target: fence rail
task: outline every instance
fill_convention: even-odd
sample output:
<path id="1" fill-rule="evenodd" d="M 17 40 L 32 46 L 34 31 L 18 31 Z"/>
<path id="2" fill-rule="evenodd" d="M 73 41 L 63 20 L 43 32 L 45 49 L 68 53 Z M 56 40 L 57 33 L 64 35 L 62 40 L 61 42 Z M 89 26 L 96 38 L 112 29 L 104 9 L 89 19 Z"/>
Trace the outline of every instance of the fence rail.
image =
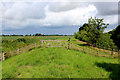
<path id="1" fill-rule="evenodd" d="M 2 58 L 1 58 L 3 62 L 6 58 L 7 58 L 18 55 L 19 54 L 25 53 L 26 52 L 34 48 L 40 47 L 42 45 L 38 44 L 41 42 L 37 43 L 34 43 L 29 45 L 22 48 L 18 48 L 14 50 L 10 50 L 9 52 L 3 52 L 2 54 Z"/>
<path id="2" fill-rule="evenodd" d="M 106 49 L 102 49 L 95 47 L 91 46 L 81 45 L 81 46 L 76 44 L 72 42 L 71 41 L 70 37 L 69 40 L 40 40 L 40 42 L 36 43 L 34 43 L 25 47 L 16 49 L 17 50 L 12 50 L 8 53 L 4 52 L 2 54 L 2 61 L 3 61 L 7 58 L 18 55 L 19 54 L 21 54 L 31 50 L 34 48 L 41 47 L 64 47 L 68 49 L 77 50 L 86 54 L 87 53 L 88 54 L 97 55 L 105 57 L 118 57 L 118 53 L 120 57 L 120 50 L 116 51 L 115 52 L 112 48 L 110 51 L 110 48 Z"/>

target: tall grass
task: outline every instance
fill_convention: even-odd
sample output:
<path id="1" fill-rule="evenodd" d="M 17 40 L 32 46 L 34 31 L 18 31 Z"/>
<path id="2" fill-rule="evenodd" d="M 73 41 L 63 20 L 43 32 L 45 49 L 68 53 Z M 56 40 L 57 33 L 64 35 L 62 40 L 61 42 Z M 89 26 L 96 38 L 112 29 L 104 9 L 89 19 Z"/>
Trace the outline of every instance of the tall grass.
<path id="1" fill-rule="evenodd" d="M 39 42 L 39 39 L 38 38 L 26 37 L 24 38 L 20 38 L 13 40 L 2 40 L 2 52 L 6 52 L 8 54 L 13 50 L 15 50 L 19 48 L 24 48 L 26 46 L 30 45 L 30 44 Z"/>

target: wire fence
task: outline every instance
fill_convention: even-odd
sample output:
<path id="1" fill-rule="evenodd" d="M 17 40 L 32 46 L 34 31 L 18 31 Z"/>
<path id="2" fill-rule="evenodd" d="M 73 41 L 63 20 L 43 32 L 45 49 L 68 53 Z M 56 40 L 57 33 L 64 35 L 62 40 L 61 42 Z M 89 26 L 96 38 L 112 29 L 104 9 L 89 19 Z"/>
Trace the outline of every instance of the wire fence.
<path id="1" fill-rule="evenodd" d="M 119 56 L 120 54 L 120 50 L 118 49 L 114 49 L 110 48 L 106 49 L 101 49 L 97 47 L 95 47 L 91 45 L 91 46 L 86 44 L 78 45 L 72 42 L 70 38 L 68 39 L 70 40 L 41 40 L 37 43 L 34 43 L 22 48 L 17 48 L 19 49 L 9 51 L 8 53 L 4 52 L 2 54 L 2 61 L 3 61 L 8 58 L 14 56 L 21 54 L 22 54 L 35 48 L 42 47 L 64 47 L 65 48 L 79 51 L 85 54 L 89 54 L 97 56 L 107 57 L 111 57 L 114 58 Z"/>
<path id="2" fill-rule="evenodd" d="M 22 54 L 33 49 L 41 46 L 40 44 L 41 42 L 38 43 L 34 43 L 29 45 L 22 48 L 14 49 L 16 50 L 11 50 L 8 52 L 2 52 L 2 56 L 1 54 L 2 58 L 1 58 L 3 62 L 4 60 L 13 56 L 15 56 L 21 54 Z"/>
<path id="3" fill-rule="evenodd" d="M 71 46 L 73 46 L 69 49 L 72 49 L 80 51 L 86 54 L 87 52 L 87 54 L 91 54 L 97 56 L 107 57 L 111 57 L 114 58 L 119 56 L 120 54 L 120 49 L 116 48 L 112 49 L 114 48 L 110 48 L 102 49 L 101 48 L 90 45 L 86 44 L 82 45 L 79 45 L 71 43 Z"/>

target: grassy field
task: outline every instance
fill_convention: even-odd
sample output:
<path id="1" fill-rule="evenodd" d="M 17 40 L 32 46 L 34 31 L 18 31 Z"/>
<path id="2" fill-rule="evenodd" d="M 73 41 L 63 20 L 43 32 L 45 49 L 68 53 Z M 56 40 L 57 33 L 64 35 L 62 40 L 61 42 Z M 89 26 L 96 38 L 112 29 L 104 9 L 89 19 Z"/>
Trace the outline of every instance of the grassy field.
<path id="1" fill-rule="evenodd" d="M 2 79 L 2 62 L 0 60 L 0 80 Z"/>
<path id="2" fill-rule="evenodd" d="M 73 36 L 2 36 L 4 37 L 0 37 L 0 39 L 5 40 L 15 40 L 21 38 L 31 37 L 35 38 L 36 37 L 40 39 L 41 40 L 51 40 L 62 39 L 66 39 L 70 37 L 73 38 Z"/>
<path id="3" fill-rule="evenodd" d="M 46 42 L 41 44 L 43 45 L 43 46 L 36 48 L 31 49 L 23 54 L 17 55 L 9 58 L 2 62 L 2 77 L 5 78 L 112 78 L 110 79 L 115 78 L 119 76 L 117 75 L 119 71 L 118 70 L 118 60 L 117 56 L 116 58 L 111 57 L 111 55 L 106 52 L 102 51 L 98 54 L 96 56 L 96 49 L 92 48 L 89 46 L 85 46 L 84 43 L 77 40 L 72 36 L 46 36 L 42 37 L 38 37 L 37 36 L 38 40 L 43 40 Z M 70 49 L 67 49 L 68 42 L 66 41 L 70 38 L 69 37 L 71 38 L 71 43 L 74 44 Z M 8 40 L 15 40 L 19 38 L 15 37 L 16 38 L 11 37 L 13 38 L 8 38 Z M 55 45 L 52 47 L 48 46 L 47 46 L 48 44 Z M 53 47 L 56 46 L 58 46 L 61 45 L 64 47 Z M 83 51 L 83 47 L 85 48 L 85 52 Z M 100 57 L 103 56 L 104 54 L 104 57 Z M 66 45 L 66 49 L 65 47 Z"/>
<path id="4" fill-rule="evenodd" d="M 21 54 L 17 56 L 10 58 L 3 62 L 3 67 L 2 65 L 3 70 L 2 77 L 5 78 L 112 78 L 117 77 L 117 73 L 118 71 L 117 69 L 118 59 L 112 59 L 100 57 L 90 56 L 92 55 L 82 53 L 82 52 L 71 50 L 69 50 L 65 48 L 36 48 L 38 49 L 33 49 L 33 50 L 24 54 Z M 106 70 L 109 69 L 109 71 Z"/>

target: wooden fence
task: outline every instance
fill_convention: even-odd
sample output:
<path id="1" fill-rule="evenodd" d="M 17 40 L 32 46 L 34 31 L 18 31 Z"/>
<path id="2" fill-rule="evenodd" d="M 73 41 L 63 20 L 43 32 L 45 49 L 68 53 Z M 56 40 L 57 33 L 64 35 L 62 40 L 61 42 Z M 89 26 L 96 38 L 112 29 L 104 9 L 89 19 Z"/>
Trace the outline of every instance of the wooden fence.
<path id="1" fill-rule="evenodd" d="M 3 52 L 2 55 L 2 61 L 3 61 L 7 58 L 18 55 L 18 54 L 22 54 L 34 48 L 40 47 L 41 46 L 40 42 L 38 43 L 34 43 L 29 45 L 22 48 L 19 48 L 15 50 L 12 50 L 8 52 Z"/>
<path id="2" fill-rule="evenodd" d="M 109 50 L 101 49 L 91 46 L 86 46 L 84 45 L 82 46 L 72 43 L 70 37 L 69 40 L 42 40 L 38 43 L 35 43 L 22 48 L 19 48 L 15 50 L 8 52 L 10 53 L 3 52 L 2 55 L 2 61 L 3 61 L 7 58 L 18 55 L 18 54 L 22 54 L 33 49 L 33 48 L 42 47 L 64 47 L 68 49 L 77 50 L 86 54 L 87 53 L 88 54 L 97 55 L 105 57 L 110 57 L 110 56 L 114 57 L 118 57 L 118 53 L 120 57 L 120 50 L 118 51 Z"/>

